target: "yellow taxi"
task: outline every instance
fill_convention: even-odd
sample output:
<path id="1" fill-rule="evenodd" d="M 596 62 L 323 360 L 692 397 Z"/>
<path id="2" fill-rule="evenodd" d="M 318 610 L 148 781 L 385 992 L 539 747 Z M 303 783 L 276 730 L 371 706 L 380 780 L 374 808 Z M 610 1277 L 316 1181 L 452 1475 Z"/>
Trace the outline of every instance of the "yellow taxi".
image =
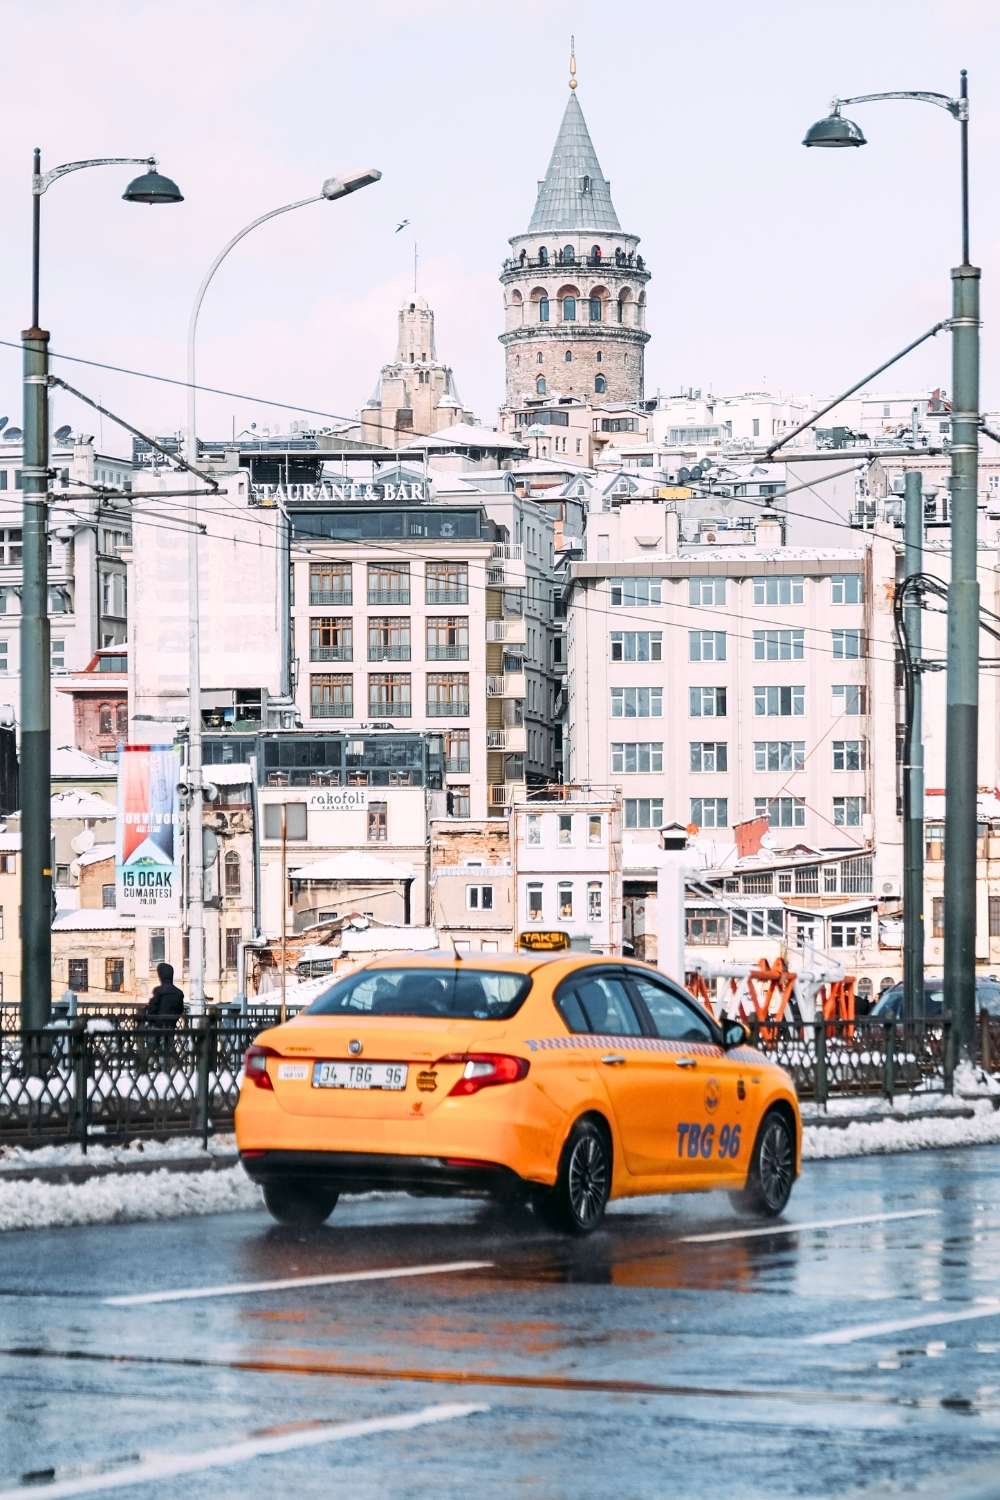
<path id="1" fill-rule="evenodd" d="M 377 960 L 333 983 L 305 1012 L 261 1034 L 247 1052 L 235 1124 L 241 1160 L 277 1221 L 307 1227 L 325 1222 L 341 1193 L 391 1188 L 416 1194 L 517 1196 L 529 1199 L 553 1225 L 580 1235 L 596 1228 L 610 1198 L 728 1188 L 741 1209 L 771 1217 L 783 1212 L 800 1166 L 801 1126 L 795 1089 L 788 1075 L 751 1046 L 740 1021 L 718 1024 L 685 990 L 652 968 L 636 961 L 566 954 L 468 957 L 426 953 Z"/>

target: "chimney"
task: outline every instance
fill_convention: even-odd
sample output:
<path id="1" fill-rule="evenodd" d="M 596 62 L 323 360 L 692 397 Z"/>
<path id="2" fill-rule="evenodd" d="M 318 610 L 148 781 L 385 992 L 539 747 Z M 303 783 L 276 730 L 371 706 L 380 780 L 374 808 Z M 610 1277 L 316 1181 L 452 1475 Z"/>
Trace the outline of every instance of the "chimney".
<path id="1" fill-rule="evenodd" d="M 761 547 L 772 549 L 780 548 L 784 541 L 784 528 L 782 519 L 778 512 L 769 509 L 761 511 L 755 528 L 755 544 Z"/>

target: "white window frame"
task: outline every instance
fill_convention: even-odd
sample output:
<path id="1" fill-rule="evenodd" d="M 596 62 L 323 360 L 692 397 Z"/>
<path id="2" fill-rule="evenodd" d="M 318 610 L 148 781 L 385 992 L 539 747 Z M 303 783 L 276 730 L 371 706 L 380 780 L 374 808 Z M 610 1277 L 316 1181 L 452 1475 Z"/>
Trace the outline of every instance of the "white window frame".
<path id="1" fill-rule="evenodd" d="M 490 883 L 485 884 L 470 884 L 466 886 L 466 902 L 467 910 L 474 911 L 492 911 L 494 907 L 493 897 L 494 893 L 494 886 Z"/>

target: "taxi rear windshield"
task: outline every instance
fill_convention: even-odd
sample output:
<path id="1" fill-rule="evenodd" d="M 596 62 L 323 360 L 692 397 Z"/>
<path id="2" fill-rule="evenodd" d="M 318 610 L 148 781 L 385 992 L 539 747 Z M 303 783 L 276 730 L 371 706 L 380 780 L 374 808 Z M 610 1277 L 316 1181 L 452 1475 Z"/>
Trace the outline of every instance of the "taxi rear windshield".
<path id="1" fill-rule="evenodd" d="M 438 1018 L 445 1020 L 507 1020 L 519 1009 L 531 985 L 530 977 L 519 973 L 463 968 L 382 968 L 349 976 L 335 984 L 308 1007 L 307 1013 L 314 1015 L 356 1014 Z"/>

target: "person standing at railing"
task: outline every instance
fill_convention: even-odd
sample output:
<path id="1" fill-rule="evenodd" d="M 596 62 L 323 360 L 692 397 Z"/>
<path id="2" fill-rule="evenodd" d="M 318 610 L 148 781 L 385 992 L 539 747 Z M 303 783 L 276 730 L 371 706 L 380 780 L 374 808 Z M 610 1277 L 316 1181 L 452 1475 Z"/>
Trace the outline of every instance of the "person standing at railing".
<path id="1" fill-rule="evenodd" d="M 150 1033 L 147 1052 L 166 1054 L 169 1035 L 175 1030 L 178 1020 L 184 1015 L 184 994 L 174 983 L 174 970 L 170 964 L 161 961 L 157 966 L 158 985 L 154 989 L 142 1017 L 142 1025 Z"/>

